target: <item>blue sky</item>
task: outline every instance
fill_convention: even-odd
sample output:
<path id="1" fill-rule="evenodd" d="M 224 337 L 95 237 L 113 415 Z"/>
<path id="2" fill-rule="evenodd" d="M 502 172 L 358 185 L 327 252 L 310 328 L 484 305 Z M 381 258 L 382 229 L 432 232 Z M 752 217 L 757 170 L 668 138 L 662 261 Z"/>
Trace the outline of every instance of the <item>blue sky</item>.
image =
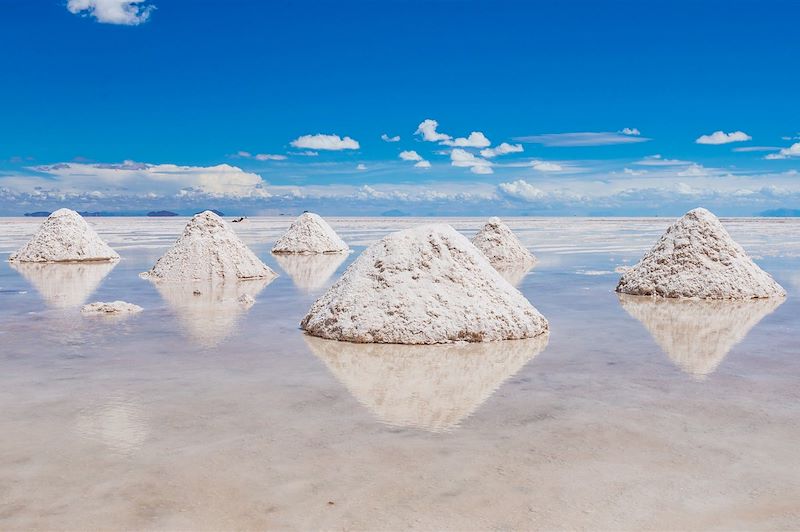
<path id="1" fill-rule="evenodd" d="M 0 0 L 0 215 L 67 206 L 80 209 L 137 212 L 164 208 L 185 212 L 208 206 L 251 215 L 314 209 L 325 214 L 378 214 L 392 208 L 413 214 L 674 215 L 700 204 L 726 215 L 748 215 L 775 208 L 800 208 L 800 59 L 797 54 L 797 1 L 622 2 L 382 1 L 351 2 L 156 0 Z"/>

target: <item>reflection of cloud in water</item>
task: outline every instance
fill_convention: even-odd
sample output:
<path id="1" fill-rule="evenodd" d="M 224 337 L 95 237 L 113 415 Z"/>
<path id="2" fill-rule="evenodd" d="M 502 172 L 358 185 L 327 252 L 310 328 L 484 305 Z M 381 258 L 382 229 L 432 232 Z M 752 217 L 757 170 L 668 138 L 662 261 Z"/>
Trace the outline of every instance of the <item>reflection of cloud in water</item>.
<path id="1" fill-rule="evenodd" d="M 621 305 L 629 314 L 643 324 L 659 346 L 677 366 L 687 373 L 701 379 L 713 373 L 730 350 L 743 339 L 754 326 L 784 302 L 784 298 L 770 298 L 746 300 L 683 300 L 618 294 Z"/>
<path id="2" fill-rule="evenodd" d="M 257 279 L 259 280 L 232 281 L 217 283 L 204 282 L 168 283 L 154 283 L 160 295 L 174 311 L 186 334 L 201 347 L 215 347 L 233 332 L 240 317 L 249 310 L 258 294 L 270 283 L 272 279 Z"/>
<path id="3" fill-rule="evenodd" d="M 323 361 L 338 380 L 344 384 L 353 396 L 383 422 L 391 425 L 418 428 L 434 432 L 450 431 L 472 413 L 507 379 L 516 373 L 530 360 L 542 351 L 548 343 L 548 334 L 531 339 L 480 343 L 422 346 L 387 344 L 361 344 L 333 341 L 305 335 L 305 340 L 315 355 Z"/>
<path id="4" fill-rule="evenodd" d="M 313 292 L 322 288 L 348 255 L 344 253 L 334 253 L 330 254 L 312 254 L 308 255 L 292 254 L 275 254 L 275 259 L 283 270 L 292 278 L 293 282 L 297 288 L 307 293 Z"/>
<path id="5" fill-rule="evenodd" d="M 104 402 L 93 407 L 82 410 L 79 414 L 75 424 L 75 431 L 82 437 L 90 440 L 99 442 L 122 454 L 129 454 L 139 449 L 148 436 L 148 429 L 147 420 L 139 404 L 135 401 L 128 397 L 113 397 Z"/>
<path id="6" fill-rule="evenodd" d="M 83 305 L 117 263 L 117 261 L 109 262 L 63 263 L 29 263 L 21 262 L 9 263 L 10 267 L 19 273 L 34 287 L 49 306 L 57 308 L 69 308 Z"/>
<path id="7" fill-rule="evenodd" d="M 505 280 L 514 286 L 518 286 L 525 276 L 533 267 L 535 263 L 526 264 L 524 263 L 519 265 L 509 266 L 495 266 L 495 268 Z"/>

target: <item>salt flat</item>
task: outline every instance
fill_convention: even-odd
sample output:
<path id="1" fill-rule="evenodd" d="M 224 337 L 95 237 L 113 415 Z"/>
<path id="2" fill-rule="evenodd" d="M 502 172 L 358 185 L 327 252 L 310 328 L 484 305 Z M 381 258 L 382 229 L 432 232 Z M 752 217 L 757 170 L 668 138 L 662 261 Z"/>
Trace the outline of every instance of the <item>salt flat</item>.
<path id="1" fill-rule="evenodd" d="M 330 224 L 356 252 L 341 260 L 314 262 L 305 257 L 273 257 L 268 250 L 294 218 L 273 216 L 232 225 L 248 246 L 281 277 L 243 290 L 257 301 L 252 307 L 219 303 L 241 295 L 239 286 L 200 296 L 159 288 L 138 277 L 175 241 L 187 219 L 99 218 L 88 221 L 123 258 L 117 265 L 14 269 L 4 260 L 34 232 L 41 219 L 0 219 L 0 435 L 0 529 L 246 529 L 259 528 L 416 529 L 535 528 L 558 529 L 800 529 L 800 460 L 795 449 L 800 433 L 800 219 L 722 219 L 729 232 L 789 293 L 783 302 L 686 305 L 624 300 L 615 295 L 616 267 L 635 263 L 672 219 L 505 219 L 540 262 L 518 280 L 518 287 L 551 322 L 548 339 L 448 348 L 352 345 L 305 337 L 297 327 L 306 310 L 365 247 L 387 233 L 431 219 L 393 218 L 329 218 Z M 122 321 L 80 316 L 82 303 L 119 299 L 139 305 L 145 310 Z M 444 219 L 471 238 L 485 219 Z"/>

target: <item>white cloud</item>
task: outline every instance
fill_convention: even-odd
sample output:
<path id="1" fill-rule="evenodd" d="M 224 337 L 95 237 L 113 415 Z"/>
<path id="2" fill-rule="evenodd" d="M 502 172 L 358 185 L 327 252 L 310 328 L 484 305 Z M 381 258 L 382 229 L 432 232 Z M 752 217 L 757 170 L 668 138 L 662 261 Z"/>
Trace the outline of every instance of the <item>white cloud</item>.
<path id="1" fill-rule="evenodd" d="M 694 163 L 683 170 L 677 173 L 678 176 L 683 177 L 704 177 L 710 175 L 709 171 L 701 165 Z"/>
<path id="2" fill-rule="evenodd" d="M 531 165 L 535 170 L 543 172 L 558 172 L 563 170 L 563 168 L 560 164 L 544 161 L 533 161 Z"/>
<path id="3" fill-rule="evenodd" d="M 508 183 L 500 183 L 498 187 L 505 195 L 513 198 L 528 201 L 540 200 L 546 197 L 546 192 L 532 185 L 526 181 L 520 179 L 516 181 Z"/>
<path id="4" fill-rule="evenodd" d="M 514 145 L 504 142 L 494 148 L 487 148 L 480 151 L 481 155 L 486 158 L 491 158 L 511 153 L 519 153 L 524 151 L 523 145 L 519 144 L 514 144 Z"/>
<path id="5" fill-rule="evenodd" d="M 360 171 L 364 171 L 367 170 L 367 166 L 365 164 L 361 163 L 359 163 L 356 168 L 356 169 Z"/>
<path id="6" fill-rule="evenodd" d="M 252 156 L 252 154 L 250 152 L 246 151 L 238 151 L 235 155 L 236 157 L 245 158 L 251 158 Z"/>
<path id="7" fill-rule="evenodd" d="M 491 143 L 487 137 L 482 132 L 472 131 L 469 136 L 465 138 L 463 137 L 457 138 L 450 140 L 445 140 L 441 143 L 448 146 L 460 147 L 481 148 L 489 147 Z"/>
<path id="8" fill-rule="evenodd" d="M 138 25 L 147 21 L 155 6 L 147 3 L 147 0 L 68 0 L 67 8 L 71 13 L 94 17 L 98 22 L 103 23 L 122 25 Z"/>
<path id="9" fill-rule="evenodd" d="M 409 150 L 399 152 L 399 158 L 405 161 L 420 161 L 424 159 L 415 151 Z"/>
<path id="10" fill-rule="evenodd" d="M 717 145 L 735 142 L 742 142 L 752 140 L 752 137 L 741 131 L 737 131 L 729 133 L 725 133 L 722 131 L 716 131 L 709 135 L 703 135 L 696 139 L 696 144 Z"/>
<path id="11" fill-rule="evenodd" d="M 800 142 L 795 143 L 789 147 L 781 149 L 778 153 L 769 154 L 764 158 L 772 160 L 779 159 L 784 159 L 792 157 L 800 157 Z"/>
<path id="12" fill-rule="evenodd" d="M 622 129 L 619 133 L 624 134 L 622 135 L 636 136 L 640 136 L 641 134 L 640 130 L 636 128 L 629 128 L 627 127 Z"/>
<path id="13" fill-rule="evenodd" d="M 426 119 L 420 123 L 414 135 L 422 135 L 424 141 L 435 142 L 447 141 L 453 138 L 449 135 L 436 131 L 439 125 L 437 121 L 432 119 Z"/>
<path id="14" fill-rule="evenodd" d="M 310 150 L 306 150 L 306 151 L 292 153 L 292 155 L 304 156 L 309 157 L 315 157 L 319 155 L 319 153 L 315 151 Z"/>
<path id="15" fill-rule="evenodd" d="M 470 168 L 470 171 L 477 174 L 491 174 L 493 173 L 491 161 L 478 157 L 471 153 L 459 148 L 455 148 L 450 152 L 451 162 L 452 166 Z"/>
<path id="16" fill-rule="evenodd" d="M 634 170 L 627 167 L 623 169 L 623 173 L 627 175 L 634 176 L 641 176 L 647 174 L 647 170 Z"/>
<path id="17" fill-rule="evenodd" d="M 262 161 L 272 160 L 277 161 L 285 160 L 288 158 L 284 155 L 276 154 L 257 154 L 253 157 L 257 160 Z"/>
<path id="18" fill-rule="evenodd" d="M 733 152 L 759 152 L 778 151 L 782 148 L 775 146 L 745 146 L 741 147 L 737 147 L 732 149 Z"/>
<path id="19" fill-rule="evenodd" d="M 46 174 L 47 178 L 36 176 L 24 177 L 14 181 L 3 180 L 5 184 L 14 183 L 17 189 L 22 191 L 41 190 L 56 190 L 62 193 L 79 193 L 96 192 L 103 196 L 141 196 L 154 195 L 159 197 L 170 196 L 184 197 L 198 194 L 219 197 L 243 198 L 248 197 L 270 197 L 260 176 L 227 164 L 206 167 L 140 163 L 126 161 L 120 164 L 100 164 L 66 163 L 34 167 L 35 171 Z"/>
<path id="20" fill-rule="evenodd" d="M 395 142 L 399 142 L 401 139 L 399 135 L 391 136 L 391 137 L 387 134 L 385 133 L 381 135 L 381 139 L 386 142 L 394 143 Z"/>
<path id="21" fill-rule="evenodd" d="M 620 133 L 621 132 L 576 132 L 572 133 L 560 133 L 546 134 L 518 137 L 514 139 L 521 142 L 541 144 L 546 146 L 561 147 L 596 146 L 622 144 L 645 142 L 652 139 L 639 136 Z"/>
<path id="22" fill-rule="evenodd" d="M 317 134 L 313 135 L 303 135 L 289 143 L 296 148 L 304 148 L 314 150 L 325 150 L 334 151 L 359 149 L 360 145 L 357 141 L 347 136 L 343 138 L 338 135 Z"/>
<path id="23" fill-rule="evenodd" d="M 635 164 L 645 166 L 687 166 L 694 163 L 690 161 L 663 158 L 660 154 L 654 154 L 656 155 L 647 156 L 643 159 L 634 163 Z"/>
<path id="24" fill-rule="evenodd" d="M 418 168 L 422 168 L 426 169 L 431 168 L 431 163 L 426 160 L 422 160 L 418 162 L 413 165 Z"/>

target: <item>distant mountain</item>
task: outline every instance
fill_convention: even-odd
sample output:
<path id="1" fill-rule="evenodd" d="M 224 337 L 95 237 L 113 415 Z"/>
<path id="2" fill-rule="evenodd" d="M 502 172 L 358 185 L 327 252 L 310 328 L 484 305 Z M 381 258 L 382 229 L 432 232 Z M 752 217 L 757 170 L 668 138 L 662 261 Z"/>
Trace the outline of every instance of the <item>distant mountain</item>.
<path id="1" fill-rule="evenodd" d="M 762 211 L 757 215 L 764 217 L 800 217 L 800 209 L 778 208 L 779 209 L 774 209 Z"/>
<path id="2" fill-rule="evenodd" d="M 37 212 L 24 213 L 25 218 L 26 217 L 46 217 L 50 216 L 51 212 L 45 211 L 35 211 Z"/>
<path id="3" fill-rule="evenodd" d="M 381 213 L 382 216 L 387 217 L 405 217 L 410 216 L 410 213 L 405 212 L 397 209 L 392 209 Z"/>
<path id="4" fill-rule="evenodd" d="M 152 211 L 147 213 L 148 218 L 149 217 L 167 217 L 178 216 L 178 214 L 170 211 L 160 210 L 162 211 Z"/>
<path id="5" fill-rule="evenodd" d="M 206 211 L 204 210 L 208 210 L 221 217 L 225 216 L 224 215 L 224 213 L 218 210 L 214 209 L 205 209 L 194 213 L 197 214 L 201 214 L 199 213 Z"/>

